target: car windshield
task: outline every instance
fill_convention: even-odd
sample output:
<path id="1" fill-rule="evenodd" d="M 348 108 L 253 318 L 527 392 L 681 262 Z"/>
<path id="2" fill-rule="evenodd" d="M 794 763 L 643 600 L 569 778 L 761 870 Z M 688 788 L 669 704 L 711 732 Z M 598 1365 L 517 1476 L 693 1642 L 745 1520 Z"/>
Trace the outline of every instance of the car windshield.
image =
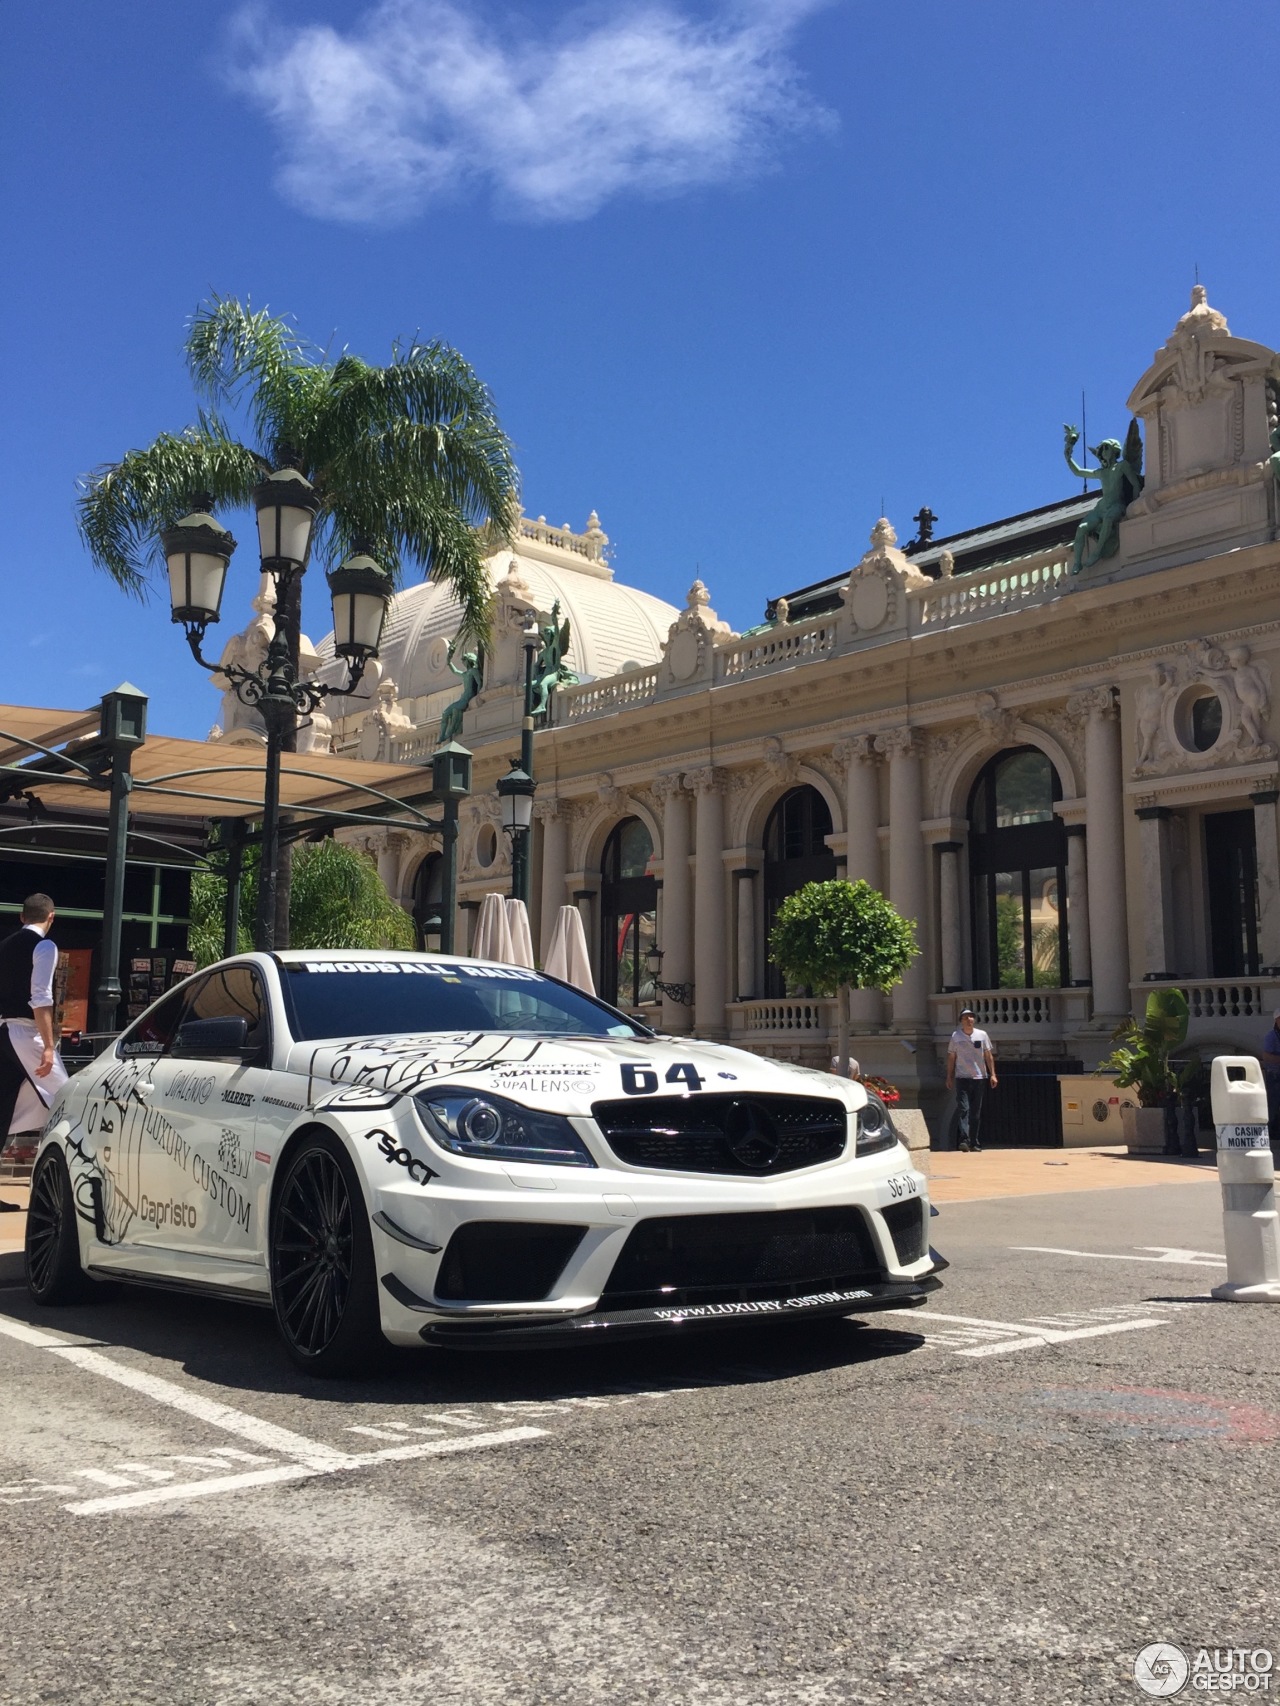
<path id="1" fill-rule="evenodd" d="M 471 962 L 306 960 L 281 964 L 281 981 L 290 1029 L 297 1041 L 353 1036 L 473 1031 L 628 1038 L 648 1033 L 605 1005 L 529 970 Z"/>

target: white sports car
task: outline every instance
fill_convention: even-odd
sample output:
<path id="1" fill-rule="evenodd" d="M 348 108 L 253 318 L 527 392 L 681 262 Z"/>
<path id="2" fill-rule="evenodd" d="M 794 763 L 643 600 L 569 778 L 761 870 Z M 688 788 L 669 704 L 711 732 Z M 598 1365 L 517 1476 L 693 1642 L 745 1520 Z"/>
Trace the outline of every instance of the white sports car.
<path id="1" fill-rule="evenodd" d="M 99 1279 L 195 1289 L 272 1307 L 292 1359 L 316 1375 L 354 1372 L 382 1335 L 394 1344 L 565 1343 L 774 1315 L 854 1314 L 923 1302 L 945 1264 L 929 1250 L 927 1191 L 880 1102 L 856 1083 L 689 1038 L 660 1036 L 564 983 L 512 966 L 421 954 L 294 951 L 229 958 L 169 992 L 60 1092 L 47 1120 L 33 1176 L 27 1239 L 28 1286 L 39 1304 L 84 1298 Z"/>

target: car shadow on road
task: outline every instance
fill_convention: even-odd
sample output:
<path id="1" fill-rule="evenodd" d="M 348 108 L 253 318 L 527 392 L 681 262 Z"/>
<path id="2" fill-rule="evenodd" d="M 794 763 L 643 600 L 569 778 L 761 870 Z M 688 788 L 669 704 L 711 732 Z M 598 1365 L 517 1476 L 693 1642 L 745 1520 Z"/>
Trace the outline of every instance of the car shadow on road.
<path id="1" fill-rule="evenodd" d="M 674 1326 L 662 1337 L 563 1348 L 386 1349 L 375 1375 L 363 1379 L 318 1381 L 290 1364 L 269 1310 L 211 1299 L 117 1286 L 95 1303 L 52 1310 L 35 1307 L 24 1288 L 0 1288 L 0 1312 L 36 1327 L 159 1360 L 193 1380 L 227 1390 L 369 1406 L 526 1401 L 783 1381 L 846 1365 L 872 1364 L 911 1352 L 925 1343 L 921 1334 L 840 1317 L 806 1321 L 765 1321 L 692 1329 Z"/>

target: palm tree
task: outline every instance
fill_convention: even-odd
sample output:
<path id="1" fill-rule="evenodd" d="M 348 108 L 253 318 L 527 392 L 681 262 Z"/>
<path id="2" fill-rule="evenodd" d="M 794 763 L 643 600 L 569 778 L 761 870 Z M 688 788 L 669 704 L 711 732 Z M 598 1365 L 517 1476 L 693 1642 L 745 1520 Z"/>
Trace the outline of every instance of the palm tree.
<path id="1" fill-rule="evenodd" d="M 92 560 L 129 593 L 144 597 L 151 570 L 164 571 L 158 535 L 191 508 L 194 494 L 207 494 L 215 507 L 249 508 L 254 484 L 279 466 L 297 466 L 322 498 L 311 549 L 326 563 L 336 563 L 358 546 L 376 556 L 398 580 L 405 560 L 452 587 L 463 607 L 463 629 L 482 641 L 488 634 L 491 594 L 483 558 L 508 540 L 518 505 L 518 475 L 489 391 L 457 351 L 439 342 L 395 344 L 387 366 L 374 366 L 343 350 L 335 359 L 299 337 L 288 318 L 217 296 L 197 309 L 188 326 L 184 355 L 201 406 L 194 424 L 95 470 L 80 482 L 78 528 Z M 295 576 L 286 605 L 275 612 L 298 668 L 301 586 Z M 288 863 L 281 861 L 277 944 L 288 945 Z M 255 443 L 236 438 L 223 412 L 232 409 L 248 417 Z"/>

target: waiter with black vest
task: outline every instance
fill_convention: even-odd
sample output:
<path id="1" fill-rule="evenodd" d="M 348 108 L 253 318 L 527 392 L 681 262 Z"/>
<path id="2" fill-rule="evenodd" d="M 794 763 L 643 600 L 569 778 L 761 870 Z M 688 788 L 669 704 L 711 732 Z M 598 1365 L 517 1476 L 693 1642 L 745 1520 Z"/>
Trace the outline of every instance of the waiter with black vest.
<path id="1" fill-rule="evenodd" d="M 38 1131 L 44 1124 L 45 1112 L 68 1076 L 56 1051 L 54 1039 L 54 975 L 58 958 L 56 946 L 47 939 L 56 911 L 49 895 L 38 893 L 28 896 L 22 907 L 22 927 L 0 942 L 0 1149 L 10 1135 Z"/>

